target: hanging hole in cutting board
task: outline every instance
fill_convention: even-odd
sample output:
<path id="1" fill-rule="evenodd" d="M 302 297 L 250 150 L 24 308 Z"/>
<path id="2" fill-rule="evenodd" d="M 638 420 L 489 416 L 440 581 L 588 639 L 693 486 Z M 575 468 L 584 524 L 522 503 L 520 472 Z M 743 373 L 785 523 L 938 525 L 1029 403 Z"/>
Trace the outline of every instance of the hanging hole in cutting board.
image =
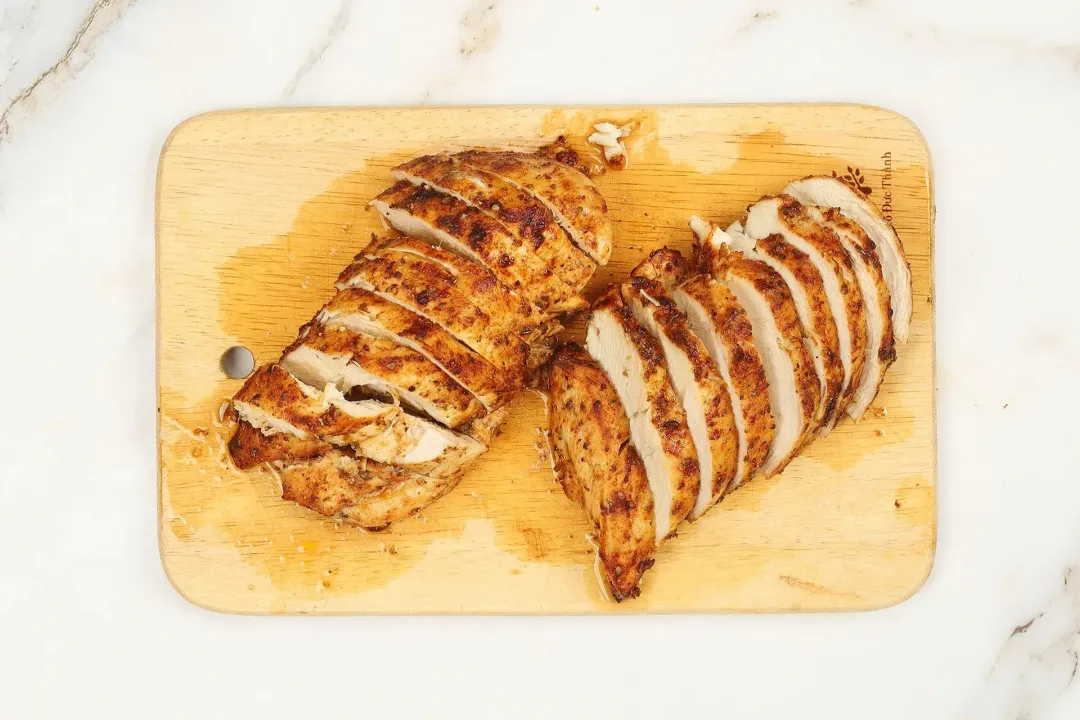
<path id="1" fill-rule="evenodd" d="M 255 362 L 253 353 L 245 347 L 241 346 L 233 346 L 228 349 L 222 354 L 220 364 L 222 371 L 229 377 L 235 379 L 242 379 L 250 375 L 254 368 Z"/>

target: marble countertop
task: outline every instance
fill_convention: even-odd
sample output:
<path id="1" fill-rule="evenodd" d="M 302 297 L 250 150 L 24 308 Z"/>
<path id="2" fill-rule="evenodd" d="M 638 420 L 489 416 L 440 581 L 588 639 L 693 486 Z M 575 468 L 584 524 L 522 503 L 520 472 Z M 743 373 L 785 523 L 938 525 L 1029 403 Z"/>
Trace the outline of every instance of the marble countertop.
<path id="1" fill-rule="evenodd" d="M 1080 448 L 1073 423 L 1080 396 L 1080 324 L 1073 309 L 1080 236 L 1070 220 L 1080 156 L 1080 3 L 1049 0 L 939 3 L 930 0 L 700 1 L 350 0 L 190 0 L 2 0 L 0 10 L 0 313 L 7 342 L 0 363 L 5 386 L 0 432 L 0 611 L 0 717 L 301 717 L 329 711 L 485 717 L 654 716 L 663 712 L 739 718 L 1080 718 Z M 188 604 L 169 587 L 157 554 L 154 405 L 154 182 L 158 152 L 169 130 L 186 117 L 215 108 L 256 106 L 511 103 L 639 103 L 645 102 L 866 101 L 912 117 L 928 139 L 935 160 L 939 498 L 939 553 L 928 583 L 914 598 L 892 609 L 864 614 L 591 618 L 260 618 L 213 615 Z"/>

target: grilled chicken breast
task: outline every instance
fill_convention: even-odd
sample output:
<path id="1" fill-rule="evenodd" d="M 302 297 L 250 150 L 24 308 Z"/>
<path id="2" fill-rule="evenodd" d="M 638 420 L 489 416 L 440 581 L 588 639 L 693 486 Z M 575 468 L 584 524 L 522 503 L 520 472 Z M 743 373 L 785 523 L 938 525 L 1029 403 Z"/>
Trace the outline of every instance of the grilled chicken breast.
<path id="1" fill-rule="evenodd" d="M 316 387 L 334 384 L 345 394 L 357 387 L 383 400 L 399 401 L 413 412 L 421 413 L 450 428 L 456 428 L 486 413 L 484 406 L 477 398 L 421 353 L 387 339 L 361 333 L 342 326 L 325 326 L 318 323 L 310 323 L 303 327 L 297 340 L 285 350 L 279 364 L 303 383 Z"/>
<path id="2" fill-rule="evenodd" d="M 585 308 L 588 304 L 578 291 L 553 271 L 549 264 L 532 250 L 531 246 L 512 234 L 504 225 L 484 212 L 456 198 L 425 186 L 415 187 L 407 181 L 402 181 L 382 193 L 370 203 L 394 228 L 406 234 L 449 250 L 491 271 L 493 275 L 549 314 L 572 312 Z"/>
<path id="3" fill-rule="evenodd" d="M 388 256 L 373 255 L 363 256 L 348 267 L 337 280 L 339 289 L 355 287 L 363 289 L 434 322 L 483 358 L 502 371 L 517 384 L 523 384 L 529 347 L 518 335 L 507 328 L 506 316 L 493 317 L 473 303 L 470 298 L 457 289 L 453 276 L 437 266 L 407 254 L 396 254 Z"/>
<path id="4" fill-rule="evenodd" d="M 783 192 L 807 204 L 838 209 L 843 215 L 857 223 L 867 234 L 873 243 L 890 293 L 893 330 L 896 340 L 904 343 L 908 339 L 912 308 L 912 290 L 910 269 L 900 240 L 891 224 L 884 218 L 878 208 L 861 193 L 837 178 L 829 177 L 810 177 L 790 183 Z"/>
<path id="5" fill-rule="evenodd" d="M 654 501 L 644 466 L 630 439 L 629 424 L 618 395 L 605 373 L 579 345 L 564 345 L 557 350 L 547 371 L 547 383 L 550 402 L 550 428 L 556 476 L 570 500 L 582 505 L 596 533 L 600 565 L 604 579 L 616 600 L 637 597 L 640 578 L 652 565 L 657 542 Z"/>
<path id="6" fill-rule="evenodd" d="M 822 434 L 827 434 L 842 414 L 842 394 L 845 390 L 845 369 L 841 357 L 837 327 L 820 273 L 808 256 L 777 234 L 754 241 L 742 233 L 741 225 L 736 223 L 726 231 L 726 240 L 732 249 L 751 259 L 764 262 L 782 277 L 791 292 L 820 383 L 821 397 L 818 406 L 815 421 Z"/>
<path id="7" fill-rule="evenodd" d="M 467 165 L 491 173 L 520 189 L 530 193 L 544 204 L 578 247 L 597 263 L 606 264 L 610 256 L 612 244 L 612 227 L 607 215 L 607 204 L 590 178 L 582 172 L 550 158 L 539 155 L 505 151 L 481 151 L 471 150 L 453 155 L 454 159 Z"/>
<path id="8" fill-rule="evenodd" d="M 438 191 L 451 195 L 464 202 L 483 211 L 498 221 L 547 263 L 551 271 L 564 279 L 567 284 L 579 290 L 588 282 L 596 268 L 595 263 L 572 242 L 568 234 L 560 227 L 549 209 L 533 196 L 490 173 L 455 161 L 448 156 L 436 155 L 417 158 L 394 168 L 392 173 L 396 179 L 409 181 L 416 185 L 426 185 Z"/>
<path id="9" fill-rule="evenodd" d="M 508 152 L 467 152 L 418 158 L 392 170 L 399 182 L 370 203 L 401 236 L 373 238 L 338 278 L 338 292 L 299 333 L 277 363 L 261 367 L 243 386 L 231 403 L 237 426 L 228 448 L 238 468 L 273 462 L 283 474 L 283 497 L 368 527 L 381 527 L 433 501 L 454 486 L 463 469 L 487 449 L 508 414 L 508 404 L 524 386 L 527 374 L 549 358 L 560 326 L 557 315 L 589 306 L 579 292 L 611 251 L 611 228 L 604 200 L 588 177 L 547 157 Z"/>
<path id="10" fill-rule="evenodd" d="M 507 331 L 517 334 L 530 343 L 534 343 L 558 333 L 562 328 L 558 321 L 549 317 L 525 297 L 504 284 L 488 269 L 453 253 L 409 237 L 399 236 L 381 238 L 373 241 L 362 254 L 384 256 L 403 254 L 423 259 L 440 267 L 452 276 L 452 281 L 461 293 L 470 298 L 472 303 L 486 310 L 490 316 L 504 321 L 500 326 Z"/>
<path id="11" fill-rule="evenodd" d="M 802 330 L 793 298 L 783 278 L 763 262 L 747 259 L 740 253 L 727 251 L 721 244 L 716 278 L 725 284 L 745 310 L 750 321 L 755 346 L 763 362 L 768 386 L 770 408 L 775 422 L 773 443 L 760 471 L 767 477 L 781 471 L 812 436 L 820 394 L 820 382 L 814 369 L 812 356 L 802 337 Z"/>
<path id="12" fill-rule="evenodd" d="M 731 485 L 732 489 L 755 475 L 763 465 L 773 443 L 775 425 L 770 406 L 770 396 L 763 362 L 754 343 L 752 325 L 744 309 L 728 289 L 708 275 L 698 274 L 671 291 L 672 299 L 687 318 L 688 325 L 705 346 L 729 390 L 738 446 L 736 468 Z"/>
<path id="13" fill-rule="evenodd" d="M 509 401 L 521 387 L 521 375 L 509 376 L 477 353 L 460 342 L 441 327 L 427 319 L 361 288 L 352 287 L 341 291 L 323 308 L 318 317 L 320 323 L 333 326 L 340 325 L 356 331 L 387 339 L 421 353 L 474 395 L 490 411 Z"/>
<path id="14" fill-rule="evenodd" d="M 595 303 L 587 327 L 587 350 L 604 370 L 615 388 L 629 419 L 631 439 L 644 464 L 655 505 L 656 540 L 659 545 L 696 506 L 700 482 L 697 456 L 684 411 L 671 388 L 661 346 L 633 317 L 632 313 L 622 302 L 617 286 L 613 286 Z"/>
<path id="15" fill-rule="evenodd" d="M 697 499 L 689 516 L 691 520 L 698 518 L 722 497 L 734 479 L 737 467 L 739 443 L 728 389 L 703 343 L 689 328 L 686 319 L 659 282 L 641 277 L 633 277 L 631 281 L 621 286 L 622 299 L 634 317 L 662 346 L 671 386 L 685 411 L 699 466 L 700 485 Z"/>
<path id="16" fill-rule="evenodd" d="M 864 300 L 867 320 L 867 351 L 862 377 L 858 379 L 846 411 L 857 422 L 876 396 L 887 369 L 896 358 L 889 292 L 873 242 L 862 227 L 835 208 L 822 209 L 812 205 L 809 209 L 813 217 L 833 230 L 851 258 L 853 270 Z"/>
<path id="17" fill-rule="evenodd" d="M 852 260 L 834 232 L 814 220 L 805 206 L 789 195 L 762 199 L 749 209 L 746 224 L 746 234 L 756 239 L 776 233 L 782 235 L 784 240 L 805 254 L 819 271 L 837 328 L 841 361 L 845 367 L 840 407 L 847 406 L 861 377 L 866 360 L 867 326 L 863 298 L 854 274 Z"/>
<path id="18" fill-rule="evenodd" d="M 280 470 L 284 499 L 295 502 L 328 517 L 336 517 L 369 529 L 379 529 L 415 513 L 449 492 L 460 480 L 460 473 L 435 478 L 416 473 L 406 469 L 352 457 L 335 449 L 317 458 L 284 466 Z"/>

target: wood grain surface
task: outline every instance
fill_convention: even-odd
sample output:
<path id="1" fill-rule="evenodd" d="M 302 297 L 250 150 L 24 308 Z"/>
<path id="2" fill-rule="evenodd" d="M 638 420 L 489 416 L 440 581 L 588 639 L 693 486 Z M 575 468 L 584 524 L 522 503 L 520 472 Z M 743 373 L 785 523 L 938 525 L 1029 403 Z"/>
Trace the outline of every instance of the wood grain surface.
<path id="1" fill-rule="evenodd" d="M 186 599 L 217 611 L 252 613 L 545 613 L 853 610 L 889 607 L 916 592 L 930 571 L 935 548 L 935 441 L 932 246 L 933 204 L 930 158 L 924 139 L 907 119 L 885 110 L 852 104 L 591 108 L 527 107 L 263 110 L 210 113 L 190 119 L 173 131 L 160 157 L 157 205 L 159 494 L 160 550 L 167 575 Z M 867 418 L 857 425 L 846 419 L 828 438 L 816 442 L 778 478 L 750 482 L 664 546 L 637 599 L 617 604 L 602 596 L 583 512 L 566 499 L 551 474 L 543 396 L 530 390 L 515 400 L 505 431 L 452 493 L 415 517 L 374 534 L 336 523 L 283 500 L 273 471 L 236 472 L 224 452 L 231 430 L 218 411 L 241 383 L 222 374 L 219 358 L 231 345 L 247 346 L 260 364 L 272 360 L 329 296 L 337 273 L 382 225 L 366 202 L 391 183 L 389 167 L 422 152 L 475 146 L 531 148 L 562 133 L 579 140 L 597 120 L 634 121 L 628 169 L 598 178 L 615 222 L 615 251 L 590 287 L 590 299 L 658 246 L 689 248 L 688 216 L 696 213 L 725 225 L 743 216 L 747 204 L 801 176 L 822 173 L 852 176 L 892 218 L 911 262 L 914 287 L 913 329 Z M 579 320 L 564 335 L 581 338 Z"/>

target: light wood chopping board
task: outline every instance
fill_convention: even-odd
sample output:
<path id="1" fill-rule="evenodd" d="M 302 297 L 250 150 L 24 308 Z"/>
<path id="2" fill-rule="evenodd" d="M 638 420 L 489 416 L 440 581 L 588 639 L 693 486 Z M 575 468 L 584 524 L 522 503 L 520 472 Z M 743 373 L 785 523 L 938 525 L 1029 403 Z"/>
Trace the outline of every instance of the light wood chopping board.
<path id="1" fill-rule="evenodd" d="M 935 549 L 935 440 L 932 248 L 933 202 L 930 158 L 924 140 L 909 120 L 883 109 L 853 105 L 747 105 L 632 108 L 567 108 L 529 107 L 266 110 L 211 113 L 188 120 L 171 133 L 160 158 L 157 204 L 158 374 L 160 549 L 167 575 L 185 598 L 213 610 L 250 613 L 543 613 L 843 610 L 880 608 L 902 601 L 918 589 L 930 571 Z M 597 178 L 615 224 L 615 253 L 590 286 L 590 299 L 660 245 L 689 249 L 688 216 L 698 214 L 725 225 L 743 216 L 747 204 L 806 174 L 835 173 L 857 184 L 892 218 L 911 262 L 914 291 L 912 331 L 867 418 L 857 425 L 846 419 L 830 436 L 815 443 L 779 477 L 749 482 L 663 547 L 636 600 L 616 604 L 602 596 L 583 512 L 567 500 L 551 474 L 543 396 L 530 390 L 515 400 L 505 431 L 451 494 L 409 519 L 377 533 L 339 524 L 283 500 L 273 471 L 236 472 L 224 451 L 231 428 L 219 420 L 219 409 L 243 382 L 225 377 L 218 364 L 223 351 L 236 344 L 252 349 L 258 363 L 272 361 L 328 297 L 339 271 L 382 225 L 366 202 L 392 182 L 388 168 L 418 153 L 472 146 L 531 148 L 562 133 L 580 140 L 599 120 L 635 121 L 627 169 Z M 581 321 L 570 324 L 566 337 L 581 339 Z"/>

